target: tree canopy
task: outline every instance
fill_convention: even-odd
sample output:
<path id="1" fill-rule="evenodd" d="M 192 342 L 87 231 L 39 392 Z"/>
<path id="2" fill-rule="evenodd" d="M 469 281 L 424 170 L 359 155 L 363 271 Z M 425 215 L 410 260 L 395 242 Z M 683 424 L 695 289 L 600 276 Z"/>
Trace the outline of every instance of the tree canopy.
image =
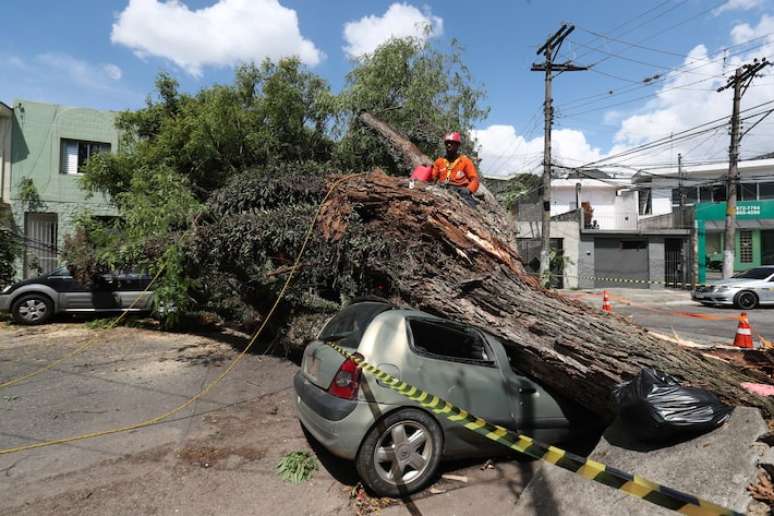
<path id="1" fill-rule="evenodd" d="M 98 272 L 120 268 L 142 269 L 152 273 L 164 267 L 156 297 L 184 308 L 216 297 L 211 273 L 222 266 L 233 274 L 275 269 L 284 259 L 272 253 L 273 241 L 297 237 L 297 227 L 309 221 L 322 187 L 319 178 L 333 172 L 370 170 L 377 166 L 391 173 L 407 173 L 404 162 L 356 120 L 358 112 L 373 111 L 406 135 L 427 154 L 439 153 L 442 133 L 456 129 L 469 136 L 474 122 L 483 118 L 488 110 L 481 106 L 484 91 L 475 85 L 455 43 L 446 54 L 414 39 L 390 41 L 372 54 L 354 62 L 342 91 L 334 95 L 326 81 L 293 59 L 238 67 L 231 84 L 209 86 L 194 94 L 181 92 L 178 83 L 170 74 L 160 73 L 143 109 L 119 113 L 116 124 L 122 136 L 117 153 L 93 156 L 86 164 L 82 184 L 88 191 L 108 193 L 121 215 L 113 222 L 95 219 L 85 212 L 80 216 L 76 232 L 66 239 L 65 258 L 78 277 L 85 281 Z M 196 217 L 219 217 L 230 222 L 218 223 L 219 232 L 210 236 L 235 253 L 216 263 L 190 251 L 199 245 L 189 240 Z M 240 227 L 239 210 L 258 210 L 272 215 L 262 226 Z M 472 142 L 466 137 L 466 150 L 472 154 Z M 332 287 L 321 283 L 315 287 L 321 291 Z M 312 287 L 314 278 L 302 283 Z M 270 186 L 280 181 L 282 188 Z"/>

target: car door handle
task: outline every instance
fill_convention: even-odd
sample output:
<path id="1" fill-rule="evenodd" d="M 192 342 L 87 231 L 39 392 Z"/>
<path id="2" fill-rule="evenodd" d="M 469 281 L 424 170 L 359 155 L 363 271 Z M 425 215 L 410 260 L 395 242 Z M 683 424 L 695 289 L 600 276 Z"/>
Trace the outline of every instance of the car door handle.
<path id="1" fill-rule="evenodd" d="M 519 392 L 522 394 L 535 394 L 537 391 L 534 387 L 530 386 L 523 386 L 519 388 Z"/>

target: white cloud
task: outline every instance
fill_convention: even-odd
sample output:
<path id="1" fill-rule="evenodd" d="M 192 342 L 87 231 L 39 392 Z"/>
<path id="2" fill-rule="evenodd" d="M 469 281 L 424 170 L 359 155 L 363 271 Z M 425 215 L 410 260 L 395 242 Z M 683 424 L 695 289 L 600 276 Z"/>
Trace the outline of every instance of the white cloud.
<path id="1" fill-rule="evenodd" d="M 726 79 L 736 68 L 756 57 L 771 55 L 774 51 L 774 36 L 768 36 L 762 47 L 724 60 L 722 52 L 714 55 L 710 54 L 702 44 L 695 47 L 686 59 L 683 70 L 694 70 L 695 74 L 670 72 L 654 99 L 649 102 L 637 113 L 622 120 L 620 128 L 616 134 L 610 154 L 614 154 L 624 149 L 686 130 L 712 120 L 730 117 L 732 106 L 732 88 L 719 93 L 717 89 L 727 83 Z M 666 162 L 674 163 L 678 153 L 682 153 L 687 161 L 718 160 L 726 159 L 729 140 L 726 128 L 722 127 L 716 131 L 684 142 L 678 141 L 671 145 L 625 160 L 630 164 L 640 164 Z M 742 157 L 752 157 L 774 150 L 770 135 L 774 129 L 774 123 L 767 119 L 743 138 L 741 145 Z M 756 78 L 743 97 L 741 106 L 742 110 L 753 107 L 774 98 L 774 83 L 770 72 L 766 72 L 767 77 Z M 743 40 L 771 33 L 774 28 L 774 19 L 764 15 L 757 26 L 738 25 L 731 31 L 732 39 L 739 37 Z M 750 126 L 755 120 L 743 121 L 743 129 Z"/>
<path id="2" fill-rule="evenodd" d="M 39 54 L 34 58 L 33 63 L 48 69 L 49 73 L 55 72 L 68 78 L 71 82 L 83 87 L 95 89 L 108 89 L 112 86 L 108 82 L 120 80 L 122 73 L 118 66 L 112 64 L 100 65 L 93 64 L 64 53 L 54 53 Z"/>
<path id="3" fill-rule="evenodd" d="M 32 56 L 4 55 L 0 54 L 0 61 L 7 66 L 0 67 L 0 99 L 9 102 L 16 98 L 20 98 L 71 105 L 78 105 L 103 109 L 123 109 L 142 105 L 144 96 L 127 88 L 120 80 L 123 74 L 119 67 L 110 63 L 93 63 L 62 52 L 49 52 Z"/>
<path id="4" fill-rule="evenodd" d="M 121 68 L 113 64 L 109 63 L 102 66 L 103 70 L 108 77 L 113 80 L 120 80 L 123 74 Z"/>
<path id="5" fill-rule="evenodd" d="M 553 130 L 553 160 L 571 166 L 586 164 L 648 142 L 674 135 L 713 120 L 720 120 L 718 128 L 696 137 L 625 157 L 616 157 L 608 162 L 635 168 L 651 165 L 675 165 L 679 152 L 687 163 L 726 160 L 728 156 L 729 137 L 725 121 L 730 118 L 732 106 L 732 91 L 727 89 L 720 93 L 716 91 L 738 67 L 758 57 L 774 55 L 774 17 L 763 15 L 757 24 L 738 24 L 730 31 L 731 39 L 735 44 L 761 37 L 752 50 L 725 57 L 723 52 L 712 53 L 703 45 L 697 45 L 686 57 L 682 69 L 667 73 L 653 98 L 632 112 L 608 111 L 602 117 L 603 122 L 617 128 L 608 150 L 604 152 L 590 144 L 582 131 L 570 128 Z M 494 125 L 474 132 L 479 144 L 482 173 L 491 176 L 509 176 L 516 172 L 539 171 L 542 160 L 543 137 L 526 139 L 510 125 Z M 751 158 L 774 151 L 774 117 L 769 117 L 742 138 L 740 149 L 742 158 Z M 764 69 L 765 76 L 756 78 L 743 97 L 741 107 L 745 116 L 744 110 L 774 99 L 774 69 Z M 742 121 L 742 130 L 750 128 L 756 119 Z"/>
<path id="6" fill-rule="evenodd" d="M 774 17 L 764 14 L 756 27 L 751 27 L 748 23 L 744 23 L 734 26 L 731 32 L 732 40 L 734 44 L 740 44 L 750 40 L 768 35 L 774 32 Z"/>
<path id="7" fill-rule="evenodd" d="M 743 10 L 750 10 L 758 7 L 762 4 L 762 0 L 728 0 L 727 2 L 712 11 L 713 15 L 717 16 L 723 13 L 728 11 Z"/>
<path id="8" fill-rule="evenodd" d="M 284 57 L 297 56 L 304 64 L 317 65 L 324 55 L 314 44 L 301 35 L 296 12 L 281 5 L 278 0 L 219 0 L 209 7 L 193 10 L 179 0 L 130 0 L 128 5 L 119 15 L 112 28 L 111 42 L 129 47 L 140 57 L 154 56 L 168 59 L 194 76 L 200 76 L 205 66 L 228 66 L 243 62 L 261 61 L 266 58 L 276 60 Z"/>
<path id="9" fill-rule="evenodd" d="M 512 125 L 492 125 L 484 129 L 474 130 L 472 135 L 477 141 L 477 149 L 481 160 L 479 167 L 482 174 L 489 177 L 506 177 L 517 173 L 538 172 L 543 159 L 543 137 L 539 136 L 528 140 L 518 133 Z M 581 131 L 570 129 L 553 130 L 552 139 L 554 160 L 562 164 L 577 165 L 599 159 L 602 155 L 600 150 L 590 145 Z"/>
<path id="10" fill-rule="evenodd" d="M 443 33 L 443 19 L 432 15 L 427 8 L 425 14 L 414 6 L 403 3 L 393 3 L 381 17 L 373 15 L 364 17 L 359 20 L 346 23 L 344 27 L 344 38 L 347 44 L 343 49 L 349 57 L 354 58 L 372 53 L 382 44 L 393 38 L 415 38 L 423 41 L 431 37 L 436 37 Z"/>

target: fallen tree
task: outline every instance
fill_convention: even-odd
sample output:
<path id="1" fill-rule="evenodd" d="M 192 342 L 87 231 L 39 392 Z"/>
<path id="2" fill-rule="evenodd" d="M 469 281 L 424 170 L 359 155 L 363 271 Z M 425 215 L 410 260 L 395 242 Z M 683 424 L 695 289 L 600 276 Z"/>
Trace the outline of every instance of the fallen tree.
<path id="1" fill-rule="evenodd" d="M 302 299 L 312 291 L 334 303 L 348 296 L 376 292 L 396 302 L 485 328 L 519 351 L 519 367 L 529 375 L 607 419 L 612 415 L 609 400 L 612 386 L 637 374 L 642 367 L 655 367 L 691 385 L 708 389 L 730 404 L 760 407 L 768 415 L 774 414 L 774 402 L 741 389 L 740 383 L 768 381 L 761 373 L 743 371 L 733 365 L 652 336 L 648 331 L 615 315 L 609 315 L 540 287 L 535 278 L 526 273 L 514 245 L 515 238 L 506 214 L 489 195 L 475 208 L 468 207 L 456 194 L 423 182 L 411 189 L 406 178 L 394 178 L 377 170 L 352 176 L 338 186 L 321 208 L 321 215 L 293 291 L 287 301 L 286 323 L 292 326 L 294 316 L 308 316 L 310 309 Z M 319 175 L 241 178 L 215 196 L 208 214 L 195 230 L 191 254 L 199 265 L 214 264 L 238 281 L 244 299 L 261 310 L 277 290 L 300 246 L 300 238 L 328 188 L 342 177 L 334 174 L 323 177 Z M 430 161 L 397 133 L 379 131 L 393 147 L 406 155 L 410 164 Z M 269 203 L 265 191 L 277 191 Z"/>

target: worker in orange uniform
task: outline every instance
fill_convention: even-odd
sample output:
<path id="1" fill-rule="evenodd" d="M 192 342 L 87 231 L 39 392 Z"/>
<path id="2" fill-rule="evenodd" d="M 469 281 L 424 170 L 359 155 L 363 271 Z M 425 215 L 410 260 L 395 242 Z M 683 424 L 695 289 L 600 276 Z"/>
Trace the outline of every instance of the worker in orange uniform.
<path id="1" fill-rule="evenodd" d="M 459 132 L 451 132 L 444 137 L 444 143 L 446 151 L 445 157 L 439 157 L 434 163 L 432 171 L 432 179 L 444 186 L 454 189 L 469 206 L 476 207 L 476 202 L 472 195 L 479 189 L 479 177 L 475 166 L 469 157 L 459 153 L 461 142 L 461 136 Z"/>

